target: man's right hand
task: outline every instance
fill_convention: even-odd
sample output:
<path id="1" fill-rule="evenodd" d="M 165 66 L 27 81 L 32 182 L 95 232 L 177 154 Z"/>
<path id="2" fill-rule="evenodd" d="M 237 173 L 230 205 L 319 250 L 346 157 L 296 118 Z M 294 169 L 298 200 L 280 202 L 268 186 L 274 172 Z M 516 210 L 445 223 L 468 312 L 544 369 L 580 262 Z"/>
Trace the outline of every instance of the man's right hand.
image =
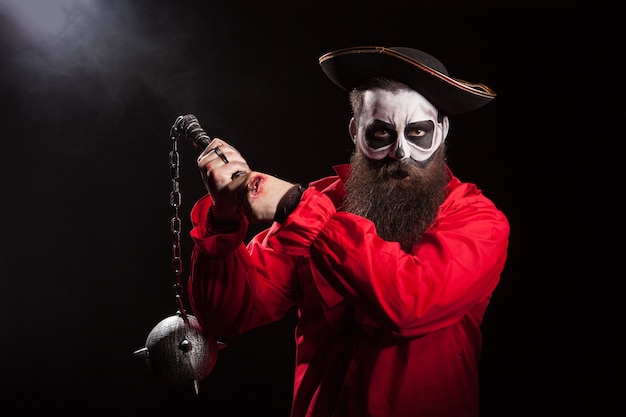
<path id="1" fill-rule="evenodd" d="M 246 175 L 237 175 L 237 173 L 249 174 L 250 169 L 247 163 L 238 150 L 219 138 L 214 138 L 211 142 L 199 156 L 197 162 L 205 186 L 213 201 L 212 214 L 215 219 L 222 222 L 232 222 L 240 220 L 239 211 L 241 204 L 236 195 L 237 190 L 246 180 Z M 214 150 L 218 148 L 218 153 Z"/>

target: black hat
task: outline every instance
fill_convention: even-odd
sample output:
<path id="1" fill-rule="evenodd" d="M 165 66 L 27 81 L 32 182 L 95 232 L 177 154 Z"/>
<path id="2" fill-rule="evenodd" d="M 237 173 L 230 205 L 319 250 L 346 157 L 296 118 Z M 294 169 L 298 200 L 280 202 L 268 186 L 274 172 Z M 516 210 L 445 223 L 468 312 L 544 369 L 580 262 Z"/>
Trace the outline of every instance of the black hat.
<path id="1" fill-rule="evenodd" d="M 482 84 L 470 83 L 466 81 L 450 77 L 447 70 L 441 62 L 429 54 L 416 49 L 401 47 L 364 46 L 342 49 L 327 53 L 319 58 L 319 62 L 324 72 L 335 84 L 348 91 L 367 82 L 369 78 L 377 76 L 389 78 L 407 85 L 425 97 L 436 107 L 445 113 L 451 115 L 465 113 L 478 109 L 491 101 L 496 95 L 490 88 Z"/>

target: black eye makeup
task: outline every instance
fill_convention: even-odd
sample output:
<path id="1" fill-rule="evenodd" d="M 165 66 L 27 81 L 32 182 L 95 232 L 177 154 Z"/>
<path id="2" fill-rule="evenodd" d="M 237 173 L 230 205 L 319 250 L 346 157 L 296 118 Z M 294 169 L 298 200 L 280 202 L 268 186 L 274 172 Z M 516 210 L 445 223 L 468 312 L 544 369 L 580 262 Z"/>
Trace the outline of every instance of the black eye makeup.
<path id="1" fill-rule="evenodd" d="M 395 125 L 379 120 L 373 120 L 367 127 L 365 131 L 365 138 L 368 146 L 375 150 L 391 145 L 397 140 L 398 136 Z M 423 149 L 428 149 L 432 146 L 434 131 L 434 123 L 429 120 L 409 123 L 404 130 L 405 139 L 413 145 Z"/>
<path id="2" fill-rule="evenodd" d="M 388 146 L 396 141 L 398 136 L 394 125 L 378 120 L 374 120 L 366 127 L 364 136 L 368 146 L 373 149 L 377 149 Z"/>
<path id="3" fill-rule="evenodd" d="M 427 149 L 431 147 L 433 142 L 434 128 L 434 123 L 429 120 L 425 120 L 427 121 L 422 121 L 408 124 L 405 129 L 404 134 L 407 141 L 416 146 L 420 148 Z"/>

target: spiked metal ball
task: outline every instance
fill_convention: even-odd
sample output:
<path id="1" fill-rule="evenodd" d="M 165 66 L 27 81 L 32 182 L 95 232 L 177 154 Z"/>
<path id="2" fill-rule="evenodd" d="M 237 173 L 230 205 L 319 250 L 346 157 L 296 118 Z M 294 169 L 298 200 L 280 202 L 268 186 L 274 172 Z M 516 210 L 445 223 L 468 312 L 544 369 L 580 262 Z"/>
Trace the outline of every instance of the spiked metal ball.
<path id="1" fill-rule="evenodd" d="M 180 386 L 192 385 L 197 395 L 199 388 L 199 382 L 207 376 L 213 369 L 216 363 L 218 351 L 225 347 L 224 343 L 219 342 L 203 333 L 197 320 L 194 316 L 177 314 L 166 318 L 159 322 L 149 333 L 144 347 L 134 352 L 135 355 L 144 358 L 149 368 L 161 379 L 173 385 Z"/>

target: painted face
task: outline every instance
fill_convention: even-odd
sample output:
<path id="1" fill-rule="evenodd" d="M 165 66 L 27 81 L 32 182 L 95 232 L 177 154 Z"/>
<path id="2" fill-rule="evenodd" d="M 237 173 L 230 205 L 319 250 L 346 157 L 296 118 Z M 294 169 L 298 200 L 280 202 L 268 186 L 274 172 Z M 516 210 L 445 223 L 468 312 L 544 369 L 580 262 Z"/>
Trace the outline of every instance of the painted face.
<path id="1" fill-rule="evenodd" d="M 412 90 L 391 91 L 380 89 L 374 89 L 364 92 L 363 112 L 357 130 L 351 121 L 351 129 L 354 141 L 368 158 L 378 160 L 389 157 L 399 160 L 412 160 L 421 162 L 429 158 L 439 147 L 443 142 L 447 134 L 449 124 L 447 116 L 441 122 L 437 122 L 437 109 L 420 94 Z"/>

